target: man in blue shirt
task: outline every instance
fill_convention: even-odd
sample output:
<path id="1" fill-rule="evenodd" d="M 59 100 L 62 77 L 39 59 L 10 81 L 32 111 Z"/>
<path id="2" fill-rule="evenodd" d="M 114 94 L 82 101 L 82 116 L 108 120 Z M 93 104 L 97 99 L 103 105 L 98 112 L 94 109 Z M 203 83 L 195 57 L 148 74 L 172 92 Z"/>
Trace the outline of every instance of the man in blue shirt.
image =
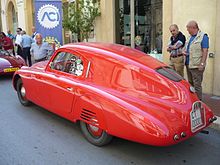
<path id="1" fill-rule="evenodd" d="M 27 60 L 28 58 L 28 63 L 30 67 L 32 64 L 30 52 L 31 45 L 33 41 L 31 37 L 29 35 L 28 36 L 24 30 L 21 32 L 21 37 L 22 35 L 21 39 L 22 55 L 22 56 L 27 64 Z"/>
<path id="2" fill-rule="evenodd" d="M 198 25 L 196 21 L 191 21 L 186 25 L 188 33 L 189 31 L 190 36 L 186 42 L 186 48 L 185 46 L 186 52 L 186 60 L 185 64 L 186 64 L 188 80 L 192 86 L 194 86 L 198 97 L 201 101 L 202 99 L 202 88 L 203 74 L 205 69 L 208 52 L 209 44 L 209 39 L 207 34 L 200 31 Z"/>
<path id="3" fill-rule="evenodd" d="M 48 57 L 51 56 L 54 51 L 54 49 L 48 44 L 50 43 L 44 42 L 43 43 L 42 36 L 42 35 L 38 33 L 35 37 L 36 41 L 36 42 L 31 45 L 31 55 L 33 55 L 35 62 L 39 62 L 42 61 L 47 60 Z"/>

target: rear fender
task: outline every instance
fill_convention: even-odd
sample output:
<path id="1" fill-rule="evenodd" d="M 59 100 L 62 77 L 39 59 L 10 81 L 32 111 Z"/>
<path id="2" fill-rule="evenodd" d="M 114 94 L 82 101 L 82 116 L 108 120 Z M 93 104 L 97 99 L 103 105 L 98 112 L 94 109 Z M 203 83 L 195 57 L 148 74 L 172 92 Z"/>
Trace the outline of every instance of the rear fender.
<path id="1" fill-rule="evenodd" d="M 174 130 L 160 120 L 136 107 L 132 107 L 132 105 L 127 104 L 121 105 L 118 103 L 111 101 L 107 101 L 103 99 L 99 99 L 102 104 L 104 115 L 106 118 L 106 123 L 109 127 L 108 128 L 108 133 L 117 137 L 145 144 L 154 145 L 167 145 L 175 143 L 173 140 L 172 136 L 170 136 L 174 134 Z"/>

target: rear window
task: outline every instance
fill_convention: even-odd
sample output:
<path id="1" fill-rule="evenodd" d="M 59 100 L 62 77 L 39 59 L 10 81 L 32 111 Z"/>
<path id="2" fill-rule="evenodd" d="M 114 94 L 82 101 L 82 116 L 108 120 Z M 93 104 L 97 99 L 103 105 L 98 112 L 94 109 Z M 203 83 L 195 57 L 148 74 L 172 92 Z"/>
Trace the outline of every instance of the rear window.
<path id="1" fill-rule="evenodd" d="M 168 83 L 164 83 L 162 78 L 158 76 L 157 76 L 152 72 L 148 72 L 148 71 L 137 68 L 131 68 L 133 69 L 121 67 L 117 66 L 118 67 L 115 67 L 112 77 L 111 85 L 118 90 L 120 90 L 125 91 L 123 90 L 128 89 L 131 91 L 129 92 L 135 91 L 139 91 L 144 92 L 150 95 L 164 96 L 168 96 L 172 95 L 172 94 L 169 88 L 170 88 L 169 84 Z M 130 92 L 126 93 L 129 94 L 129 93 Z"/>
<path id="2" fill-rule="evenodd" d="M 171 68 L 167 67 L 164 67 L 156 69 L 156 73 L 157 72 L 162 75 L 166 77 L 171 80 L 176 81 L 174 82 L 178 82 L 184 79 L 183 77 L 179 75 L 176 71 Z"/>

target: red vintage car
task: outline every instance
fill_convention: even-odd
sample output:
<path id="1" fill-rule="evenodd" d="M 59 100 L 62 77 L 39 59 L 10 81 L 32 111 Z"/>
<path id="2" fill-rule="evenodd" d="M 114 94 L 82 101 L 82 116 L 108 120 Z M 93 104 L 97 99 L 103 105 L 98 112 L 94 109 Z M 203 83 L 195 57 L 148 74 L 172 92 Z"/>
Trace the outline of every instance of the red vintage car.
<path id="1" fill-rule="evenodd" d="M 13 85 L 16 91 L 21 104 L 27 106 L 32 102 L 73 122 L 79 121 L 82 132 L 87 140 L 93 144 L 99 146 L 109 143 L 114 136 L 145 144 L 159 146 L 166 146 L 175 144 L 188 139 L 208 126 L 216 119 L 211 110 L 202 102 L 198 99 L 194 89 L 189 83 L 166 65 L 147 55 L 137 50 L 124 46 L 115 44 L 93 43 L 79 43 L 64 45 L 56 51 L 49 61 L 40 62 L 35 64 L 31 67 L 23 67 L 14 74 L 13 81 Z"/>
<path id="2" fill-rule="evenodd" d="M 26 65 L 25 62 L 21 56 L 17 55 L 15 56 L 11 54 L 7 51 L 3 50 L 0 49 L 0 75 L 6 75 L 10 74 L 12 75 L 15 71 L 19 69 L 23 66 Z"/>

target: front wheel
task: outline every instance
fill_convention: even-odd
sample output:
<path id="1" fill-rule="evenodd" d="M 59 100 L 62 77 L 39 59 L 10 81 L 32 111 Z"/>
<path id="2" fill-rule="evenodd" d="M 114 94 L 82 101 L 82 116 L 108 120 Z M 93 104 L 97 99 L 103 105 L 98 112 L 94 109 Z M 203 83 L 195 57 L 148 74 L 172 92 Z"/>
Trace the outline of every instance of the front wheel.
<path id="1" fill-rule="evenodd" d="M 88 141 L 94 145 L 98 146 L 100 146 L 98 147 L 103 146 L 111 142 L 112 138 L 113 137 L 105 132 L 107 131 L 104 131 L 101 129 L 97 127 L 90 124 L 88 124 L 82 121 L 80 121 L 80 124 L 81 130 L 83 134 Z"/>
<path id="2" fill-rule="evenodd" d="M 18 79 L 16 86 L 17 92 L 18 97 L 21 104 L 25 106 L 31 105 L 30 104 L 30 102 L 31 101 L 27 100 L 26 95 L 26 90 L 23 85 L 23 83 L 21 79 Z"/>

